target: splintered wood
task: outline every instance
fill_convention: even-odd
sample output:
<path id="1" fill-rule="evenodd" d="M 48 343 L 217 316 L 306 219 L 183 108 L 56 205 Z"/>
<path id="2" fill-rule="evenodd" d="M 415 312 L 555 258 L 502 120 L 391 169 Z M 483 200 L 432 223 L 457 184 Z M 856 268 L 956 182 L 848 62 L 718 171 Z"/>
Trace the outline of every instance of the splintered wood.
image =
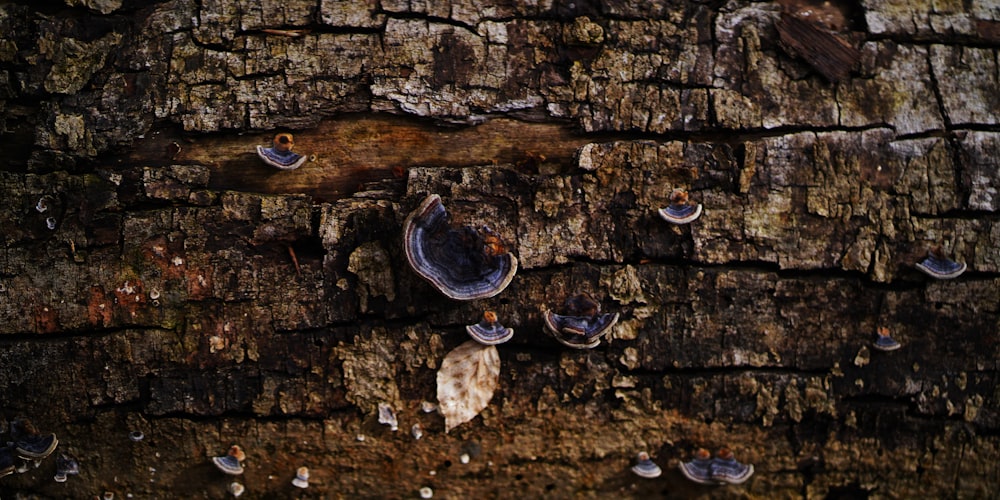
<path id="1" fill-rule="evenodd" d="M 793 57 L 797 56 L 802 58 L 828 80 L 834 83 L 844 80 L 857 62 L 860 56 L 860 52 L 841 36 L 826 29 L 818 24 L 784 12 L 776 25 L 780 38 L 781 46 Z"/>

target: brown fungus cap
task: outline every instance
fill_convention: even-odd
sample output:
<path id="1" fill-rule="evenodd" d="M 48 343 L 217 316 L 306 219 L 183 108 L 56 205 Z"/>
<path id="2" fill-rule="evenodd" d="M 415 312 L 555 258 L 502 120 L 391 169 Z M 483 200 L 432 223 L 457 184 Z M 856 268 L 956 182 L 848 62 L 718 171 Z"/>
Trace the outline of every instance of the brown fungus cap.
<path id="1" fill-rule="evenodd" d="M 273 142 L 275 149 L 282 152 L 286 152 L 291 150 L 294 145 L 294 139 L 291 133 L 280 133 L 275 135 Z"/>
<path id="2" fill-rule="evenodd" d="M 688 204 L 688 194 L 685 190 L 676 189 L 670 194 L 669 200 L 671 204 Z"/>

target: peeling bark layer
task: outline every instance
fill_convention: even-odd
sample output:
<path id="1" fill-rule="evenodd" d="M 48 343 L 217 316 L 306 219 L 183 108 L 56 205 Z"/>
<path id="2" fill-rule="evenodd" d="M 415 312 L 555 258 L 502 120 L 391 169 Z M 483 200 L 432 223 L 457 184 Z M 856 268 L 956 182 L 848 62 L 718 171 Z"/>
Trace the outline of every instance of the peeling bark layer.
<path id="1" fill-rule="evenodd" d="M 1000 488 L 1000 365 L 1000 218 L 999 11 L 988 2 L 603 2 L 275 2 L 170 0 L 147 6 L 112 0 L 0 5 L 0 116 L 0 238 L 0 423 L 25 414 L 80 462 L 81 474 L 55 484 L 52 457 L 25 473 L 0 478 L 0 496 L 90 498 L 108 491 L 121 496 L 225 498 L 230 481 L 209 460 L 239 443 L 249 455 L 242 481 L 249 497 L 413 497 L 426 485 L 439 497 L 635 497 L 810 496 L 986 497 Z M 451 302 L 408 268 L 401 244 L 402 221 L 421 199 L 440 194 L 456 223 L 495 229 L 522 267 L 502 295 L 468 303 Z M 499 349 L 500 384 L 480 416 L 445 433 L 444 418 L 420 408 L 435 398 L 437 369 L 487 309 L 517 333 Z M 843 81 L 832 85 L 801 57 L 784 52 L 775 24 L 784 13 L 822 21 L 861 54 Z M 543 333 L 542 314 L 583 291 L 622 316 L 609 338 L 594 350 L 568 350 Z M 687 482 L 676 468 L 699 448 L 724 447 L 755 467 L 755 476 L 742 486 L 709 487 Z M 253 150 L 286 129 L 295 132 L 297 152 L 316 157 L 294 172 L 267 170 Z M 935 243 L 970 269 L 955 281 L 932 281 L 913 267 Z M 691 225 L 671 226 L 656 215 L 679 187 L 705 208 Z M 666 471 L 658 480 L 639 479 L 628 468 L 642 449 Z M 879 326 L 904 345 L 890 354 L 872 348 Z M 401 431 L 377 423 L 379 403 L 394 408 Z M 311 469 L 308 491 L 290 485 L 299 465 Z M 407 431 L 416 423 L 425 430 L 418 440 Z"/>

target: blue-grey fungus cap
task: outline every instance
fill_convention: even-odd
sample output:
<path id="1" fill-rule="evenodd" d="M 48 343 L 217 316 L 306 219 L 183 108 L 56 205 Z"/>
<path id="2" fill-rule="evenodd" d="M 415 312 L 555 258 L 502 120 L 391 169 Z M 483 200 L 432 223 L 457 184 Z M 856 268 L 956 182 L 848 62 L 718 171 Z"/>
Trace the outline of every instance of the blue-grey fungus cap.
<path id="1" fill-rule="evenodd" d="M 256 148 L 258 156 L 264 163 L 281 170 L 293 170 L 298 168 L 308 160 L 306 156 L 297 154 L 292 152 L 292 148 L 294 144 L 292 135 L 287 133 L 280 133 L 275 136 L 272 147 L 268 148 L 258 145 Z"/>
<path id="2" fill-rule="evenodd" d="M 514 332 L 513 329 L 505 327 L 499 323 L 495 312 L 491 311 L 486 311 L 483 315 L 483 319 L 477 324 L 465 326 L 467 333 L 475 340 L 484 345 L 496 345 L 506 342 L 512 338 Z"/>
<path id="3" fill-rule="evenodd" d="M 406 219 L 403 236 L 405 253 L 412 268 L 445 295 L 454 300 L 472 300 L 492 297 L 503 291 L 510 283 L 516 273 L 518 264 L 516 257 L 502 247 L 494 233 L 486 229 L 486 236 L 468 226 L 456 229 L 449 226 L 447 212 L 437 194 L 431 194 Z"/>

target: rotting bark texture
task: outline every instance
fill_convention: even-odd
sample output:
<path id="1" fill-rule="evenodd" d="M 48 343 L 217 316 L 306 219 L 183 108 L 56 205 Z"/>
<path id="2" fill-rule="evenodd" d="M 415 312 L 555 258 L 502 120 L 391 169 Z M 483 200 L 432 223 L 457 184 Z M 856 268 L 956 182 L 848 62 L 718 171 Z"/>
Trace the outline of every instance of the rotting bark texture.
<path id="1" fill-rule="evenodd" d="M 3 498 L 90 498 L 108 491 L 120 498 L 225 498 L 230 481 L 209 460 L 236 442 L 247 451 L 246 498 L 416 497 L 421 486 L 433 487 L 435 498 L 636 497 L 988 497 L 1000 489 L 1000 112 L 1000 7 L 990 1 L 729 2 L 523 1 L 165 1 L 67 0 L 0 4 L 0 238 L 0 422 L 25 414 L 80 461 L 81 475 L 53 483 L 54 462 L 0 479 Z M 428 193 L 438 193 L 458 224 L 488 225 L 505 237 L 522 266 L 502 295 L 473 303 L 450 302 L 407 268 L 400 228 L 408 212 Z M 421 401 L 434 400 L 436 370 L 486 308 L 496 311 L 515 339 L 500 347 L 500 386 L 481 416 L 446 433 L 441 415 L 421 412 Z M 783 12 L 831 20 L 861 56 L 844 81 L 833 84 L 781 48 L 775 24 Z M 584 290 L 622 317 L 609 341 L 590 351 L 569 351 L 542 332 L 541 312 Z M 707 487 L 688 483 L 675 468 L 697 449 L 726 445 L 757 471 L 745 486 Z M 296 133 L 296 151 L 317 157 L 295 172 L 268 171 L 252 153 L 278 130 Z M 931 281 L 912 267 L 937 242 L 970 269 L 955 281 Z M 686 188 L 705 213 L 690 226 L 671 226 L 656 215 L 674 188 Z M 656 480 L 639 479 L 628 471 L 636 452 L 643 449 L 666 471 Z M 904 346 L 891 354 L 872 349 L 875 330 L 885 325 Z M 400 420 L 398 433 L 377 422 L 377 405 L 390 404 Z M 302 464 L 311 468 L 310 489 L 298 491 L 289 482 Z M 417 422 L 425 429 L 418 441 L 407 431 Z"/>

